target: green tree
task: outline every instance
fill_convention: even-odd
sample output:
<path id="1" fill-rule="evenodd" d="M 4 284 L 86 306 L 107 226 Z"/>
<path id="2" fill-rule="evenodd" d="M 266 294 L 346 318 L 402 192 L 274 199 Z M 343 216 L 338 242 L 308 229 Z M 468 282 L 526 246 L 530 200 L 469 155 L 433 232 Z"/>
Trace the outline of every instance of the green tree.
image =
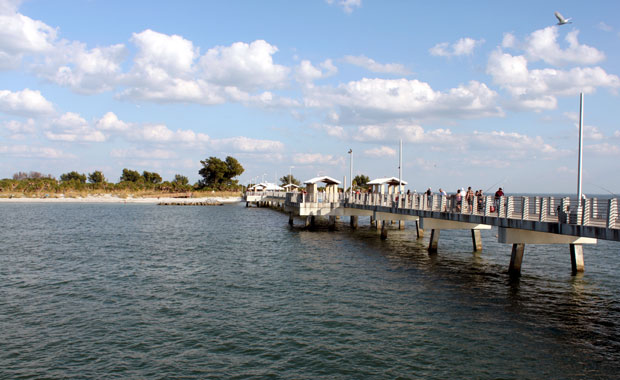
<path id="1" fill-rule="evenodd" d="M 231 179 L 236 177 L 240 175 L 244 172 L 244 169 L 242 165 L 234 158 L 230 156 L 226 156 L 226 161 L 227 169 L 226 178 Z"/>
<path id="2" fill-rule="evenodd" d="M 77 181 L 83 184 L 86 183 L 87 178 L 85 174 L 81 174 L 75 171 L 74 171 L 60 175 L 60 181 L 62 182 Z"/>
<path id="3" fill-rule="evenodd" d="M 125 168 L 124 170 L 123 168 L 122 176 L 120 177 L 120 181 L 123 182 L 137 182 L 141 179 L 141 175 L 138 171 L 130 170 Z"/>
<path id="4" fill-rule="evenodd" d="M 366 187 L 367 183 L 371 180 L 370 179 L 368 176 L 361 174 L 356 176 L 355 176 L 353 180 L 353 185 L 359 187 Z"/>
<path id="5" fill-rule="evenodd" d="M 176 174 L 172 183 L 178 186 L 184 186 L 188 185 L 189 181 L 188 177 L 184 176 L 180 174 Z"/>
<path id="6" fill-rule="evenodd" d="M 298 186 L 302 183 L 298 179 L 291 175 L 290 178 L 290 182 L 289 181 L 289 175 L 285 175 L 280 178 L 280 181 L 281 185 L 286 185 L 290 183 L 295 184 L 296 185 Z"/>
<path id="7" fill-rule="evenodd" d="M 240 163 L 234 158 L 230 156 L 226 157 L 225 162 L 216 157 L 211 156 L 208 159 L 200 161 L 203 166 L 199 171 L 199 173 L 203 178 L 200 182 L 200 187 L 216 187 L 221 189 L 229 187 L 235 187 L 238 185 L 238 181 L 232 179 L 243 173 L 244 169 Z"/>
<path id="8" fill-rule="evenodd" d="M 142 177 L 143 177 L 145 182 L 148 183 L 153 184 L 157 184 L 162 182 L 162 177 L 157 173 L 153 172 L 143 171 Z"/>
<path id="9" fill-rule="evenodd" d="M 102 172 L 100 171 L 93 171 L 95 172 L 89 174 L 88 176 L 88 180 L 90 183 L 97 184 L 101 184 L 106 182 L 106 180 Z"/>

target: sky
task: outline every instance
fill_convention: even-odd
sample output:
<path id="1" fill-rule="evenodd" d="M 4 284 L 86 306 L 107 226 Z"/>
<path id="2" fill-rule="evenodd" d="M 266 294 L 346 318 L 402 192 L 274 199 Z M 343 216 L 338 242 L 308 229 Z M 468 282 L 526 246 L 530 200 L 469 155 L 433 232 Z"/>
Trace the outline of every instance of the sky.
<path id="1" fill-rule="evenodd" d="M 411 190 L 472 188 L 493 191 L 501 185 L 507 193 L 577 193 L 580 93 L 584 93 L 583 192 L 620 194 L 620 1 L 518 1 L 441 2 L 389 0 L 226 1 L 0 0 L 0 178 L 11 178 L 16 171 L 37 171 L 57 177 L 73 170 L 86 174 L 100 169 L 109 181 L 117 183 L 123 168 L 160 173 L 166 181 L 180 173 L 197 182 L 202 159 L 233 156 L 245 167 L 240 182 L 272 181 L 290 173 L 301 181 L 323 174 L 343 181 L 353 163 L 353 174 L 372 178 L 399 176 L 399 143 L 402 139 L 402 176 Z M 555 11 L 572 20 L 570 24 L 556 25 Z"/>

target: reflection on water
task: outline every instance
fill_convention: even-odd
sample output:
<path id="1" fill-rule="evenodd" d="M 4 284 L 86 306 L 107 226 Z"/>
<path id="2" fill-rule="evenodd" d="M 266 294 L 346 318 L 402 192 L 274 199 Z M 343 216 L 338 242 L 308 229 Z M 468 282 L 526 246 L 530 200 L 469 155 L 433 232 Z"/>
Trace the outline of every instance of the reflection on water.
<path id="1" fill-rule="evenodd" d="M 511 246 L 496 243 L 495 230 L 482 231 L 483 252 L 472 253 L 470 231 L 442 231 L 438 255 L 427 254 L 428 238 L 417 240 L 413 229 L 390 229 L 388 240 L 380 240 L 378 231 L 367 226 L 367 218 L 360 218 L 360 229 L 353 231 L 342 220 L 336 231 L 289 228 L 286 216 L 268 209 L 237 207 L 159 207 L 152 205 L 8 205 L 1 206 L 0 233 L 0 326 L 0 378 L 41 377 L 158 377 L 399 378 L 612 378 L 619 370 L 620 346 L 617 244 L 606 242 L 585 249 L 586 273 L 571 277 L 568 246 L 526 246 L 521 278 L 511 279 L 507 274 Z"/>

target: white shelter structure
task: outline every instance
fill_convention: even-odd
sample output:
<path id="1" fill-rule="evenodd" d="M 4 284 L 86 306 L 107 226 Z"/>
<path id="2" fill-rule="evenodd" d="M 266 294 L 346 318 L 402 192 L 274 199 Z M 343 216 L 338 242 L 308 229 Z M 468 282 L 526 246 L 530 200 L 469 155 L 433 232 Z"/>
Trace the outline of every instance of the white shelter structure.
<path id="1" fill-rule="evenodd" d="M 391 177 L 387 178 L 378 178 L 367 182 L 367 185 L 371 186 L 373 193 L 385 194 L 387 189 L 387 194 L 392 194 L 398 192 L 399 183 L 399 179 L 395 177 Z M 401 180 L 400 183 L 403 185 L 407 185 L 407 182 Z"/>
<path id="2" fill-rule="evenodd" d="M 333 178 L 326 176 L 316 177 L 308 180 L 303 183 L 306 185 L 306 192 L 309 194 L 317 194 L 317 183 L 325 183 L 325 194 L 338 194 L 338 186 L 341 182 Z"/>
<path id="3" fill-rule="evenodd" d="M 300 187 L 296 185 L 291 183 L 283 186 L 284 189 L 289 192 L 293 191 L 294 192 L 298 190 L 299 188 Z"/>
<path id="4" fill-rule="evenodd" d="M 250 188 L 251 191 L 283 191 L 286 190 L 282 187 L 281 187 L 274 183 L 263 182 L 255 185 Z"/>

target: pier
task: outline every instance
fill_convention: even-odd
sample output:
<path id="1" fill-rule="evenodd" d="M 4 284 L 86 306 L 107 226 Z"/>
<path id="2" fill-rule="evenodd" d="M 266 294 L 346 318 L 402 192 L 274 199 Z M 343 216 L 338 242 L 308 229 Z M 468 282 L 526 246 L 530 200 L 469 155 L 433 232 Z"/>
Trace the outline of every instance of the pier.
<path id="1" fill-rule="evenodd" d="M 414 223 L 417 238 L 423 237 L 425 232 L 430 230 L 429 253 L 433 254 L 439 251 L 439 239 L 441 230 L 471 230 L 473 251 L 482 251 L 480 230 L 498 227 L 497 242 L 513 245 L 508 272 L 513 275 L 520 275 L 526 244 L 568 244 L 572 273 L 584 272 L 584 244 L 597 244 L 597 239 L 620 241 L 620 228 L 617 198 L 608 199 L 586 198 L 582 199 L 536 196 L 506 196 L 496 199 L 492 196 L 475 197 L 470 205 L 465 199 L 458 203 L 454 198 L 435 194 L 399 194 L 388 189 L 388 193 L 344 193 L 337 191 L 339 182 L 327 177 L 318 179 L 326 184 L 324 193 L 316 191 L 317 178 L 307 182 L 307 192 L 282 192 L 278 191 L 250 192 L 245 193 L 246 205 L 255 204 L 259 206 L 277 207 L 289 215 L 289 224 L 294 225 L 294 218 L 301 218 L 305 226 L 311 226 L 318 217 L 327 218 L 329 227 L 334 228 L 337 217 L 348 217 L 352 228 L 357 228 L 360 216 L 369 217 L 371 225 L 381 231 L 381 238 L 385 239 L 388 235 L 388 225 L 398 221 L 400 228 L 404 228 L 405 220 Z"/>

